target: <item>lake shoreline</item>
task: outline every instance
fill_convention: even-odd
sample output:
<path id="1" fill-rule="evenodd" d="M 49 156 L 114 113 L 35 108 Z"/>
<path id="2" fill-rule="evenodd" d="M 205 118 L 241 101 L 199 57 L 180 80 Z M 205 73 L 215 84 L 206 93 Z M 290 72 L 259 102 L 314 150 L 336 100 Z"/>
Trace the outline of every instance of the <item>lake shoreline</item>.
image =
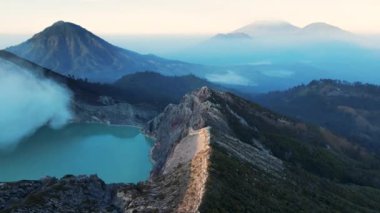
<path id="1" fill-rule="evenodd" d="M 63 172 L 53 173 L 49 168 L 56 172 L 61 169 L 53 165 L 48 168 L 38 169 L 44 175 L 32 176 L 37 171 L 31 171 L 28 174 L 28 169 L 25 168 L 26 175 L 22 175 L 23 173 L 21 168 L 27 167 L 29 159 L 19 165 L 19 169 L 16 169 L 17 163 L 14 164 L 16 167 L 4 170 L 3 177 L 0 182 L 6 183 L 15 182 L 22 180 L 41 180 L 48 176 L 53 177 L 60 178 L 66 175 L 89 175 L 96 174 L 104 181 L 108 184 L 132 183 L 136 184 L 139 182 L 149 180 L 151 171 L 154 165 L 151 155 L 151 150 L 154 144 L 152 138 L 147 136 L 140 126 L 117 124 L 110 124 L 99 122 L 73 122 L 60 129 L 53 129 L 46 126 L 40 129 L 33 135 L 22 143 L 16 152 L 25 152 L 30 159 L 40 162 L 44 161 L 39 159 L 46 155 L 53 158 L 52 162 L 56 162 L 61 167 Z M 5 167 L 7 162 L 22 161 L 23 155 L 17 154 L 13 154 L 8 157 L 0 156 L 6 160 L 0 164 Z M 90 154 L 91 149 L 95 149 L 95 154 L 90 158 L 86 158 L 90 163 L 99 164 L 100 169 L 96 165 L 93 170 L 83 163 L 83 158 Z M 74 172 L 65 172 L 64 170 L 68 164 L 75 162 L 71 158 L 78 159 L 80 164 L 74 166 Z M 110 181 L 109 176 L 112 172 L 113 166 L 116 166 L 114 171 L 116 179 L 122 179 L 124 174 L 125 180 L 119 181 Z M 66 152 L 71 152 L 78 153 L 71 157 L 60 159 L 53 159 L 63 157 Z M 14 180 L 5 177 L 10 174 L 15 174 L 21 171 Z M 145 178 L 136 178 L 144 170 Z M 125 143 L 125 140 L 135 141 L 139 143 Z M 106 164 L 102 162 L 110 162 L 105 166 L 103 170 L 100 166 Z M 98 142 L 90 142 L 98 137 Z M 107 176 L 102 176 L 102 172 L 107 172 Z M 123 129 L 112 129 L 112 127 L 120 127 Z M 139 153 L 146 149 L 146 154 Z M 46 133 L 47 132 L 49 136 L 40 136 Z M 71 141 L 71 137 L 75 137 L 75 141 Z M 54 151 L 58 145 L 59 151 Z M 124 128 L 131 128 L 131 132 Z M 50 163 L 43 162 L 42 165 Z M 97 172 L 85 172 L 87 171 L 96 171 Z M 106 144 L 104 140 L 109 140 Z M 31 153 L 26 152 L 31 149 Z M 98 156 L 104 156 L 99 159 Z M 131 169 L 136 167 L 135 171 Z M 79 140 L 77 135 L 80 134 Z M 127 175 L 131 172 L 131 176 Z M 78 140 L 81 143 L 77 144 Z M 110 155 L 110 157 L 105 156 Z"/>

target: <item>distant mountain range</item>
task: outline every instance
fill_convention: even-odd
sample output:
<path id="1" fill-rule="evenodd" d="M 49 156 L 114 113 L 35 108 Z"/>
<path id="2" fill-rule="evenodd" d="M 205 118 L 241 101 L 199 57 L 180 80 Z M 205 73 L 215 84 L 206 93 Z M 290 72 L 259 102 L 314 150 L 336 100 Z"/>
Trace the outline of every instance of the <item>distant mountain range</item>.
<path id="1" fill-rule="evenodd" d="M 271 41 L 274 43 L 283 42 L 296 42 L 329 41 L 337 40 L 350 41 L 356 41 L 357 37 L 352 33 L 344 30 L 336 26 L 321 22 L 312 23 L 303 27 L 298 27 L 287 22 L 283 21 L 257 21 L 227 33 L 219 33 L 209 39 L 210 42 L 223 40 L 225 42 L 235 42 L 239 40 L 243 41 L 248 39 L 253 41 L 258 40 L 265 43 Z"/>
<path id="2" fill-rule="evenodd" d="M 137 72 L 153 71 L 168 76 L 179 76 L 193 74 L 201 78 L 205 78 L 209 81 L 225 85 L 229 84 L 237 88 L 243 88 L 245 93 L 251 93 L 288 88 L 318 78 L 338 78 L 351 81 L 355 79 L 366 81 L 368 75 L 374 84 L 378 76 L 373 70 L 377 70 L 379 62 L 375 53 L 359 46 L 346 38 L 351 38 L 352 34 L 333 26 L 322 23 L 315 23 L 302 28 L 297 27 L 285 22 L 256 22 L 229 33 L 219 34 L 195 47 L 173 55 L 172 57 L 192 63 L 164 59 L 153 55 L 144 55 L 114 46 L 78 25 L 60 21 L 47 28 L 20 45 L 10 47 L 6 50 L 41 66 L 55 71 L 63 75 L 92 82 L 114 82 L 123 76 Z M 358 68 L 368 71 L 366 75 L 357 72 Z M 327 39 L 322 42 L 319 38 Z"/>
<path id="3" fill-rule="evenodd" d="M 375 40 L 368 39 L 362 35 L 353 33 L 327 23 L 316 22 L 303 27 L 298 27 L 287 22 L 260 21 L 244 26 L 230 32 L 215 35 L 192 47 L 176 53 L 173 57 L 195 63 L 219 66 L 224 68 L 205 76 L 208 80 L 213 81 L 212 79 L 228 82 L 228 78 L 233 80 L 237 84 L 253 87 L 252 92 L 264 92 L 287 89 L 301 84 L 305 84 L 315 79 L 338 79 L 352 82 L 357 81 L 380 84 L 380 75 L 378 71 L 380 66 L 380 49 L 371 45 Z"/>
<path id="4" fill-rule="evenodd" d="M 301 29 L 287 22 L 279 21 L 257 21 L 237 29 L 232 32 L 233 33 L 244 33 L 249 35 L 253 37 L 259 36 L 278 35 L 285 35 L 292 34 L 300 30 Z"/>
<path id="5" fill-rule="evenodd" d="M 380 87 L 375 85 L 358 83 L 351 83 L 334 80 L 320 80 L 313 81 L 308 84 L 295 87 L 285 91 L 273 92 L 257 96 L 254 100 L 271 109 L 280 113 L 322 126 L 334 131 L 340 135 L 345 137 L 351 141 L 355 142 L 366 148 L 370 151 L 374 151 L 380 155 Z"/>
<path id="6" fill-rule="evenodd" d="M 154 71 L 169 75 L 180 75 L 189 74 L 199 70 L 199 66 L 178 61 L 168 60 L 152 55 L 142 55 L 135 52 L 117 47 L 109 43 L 78 25 L 67 22 L 59 21 L 35 35 L 25 42 L 18 45 L 7 48 L 7 51 L 34 62 L 42 66 L 56 71 L 64 75 L 100 82 L 110 82 L 116 80 L 126 74 L 142 71 Z"/>
<path id="7" fill-rule="evenodd" d="M 248 35 L 252 37 L 271 37 L 294 36 L 305 36 L 315 38 L 317 37 L 327 39 L 333 39 L 333 37 L 343 36 L 347 36 L 351 34 L 351 33 L 340 28 L 326 23 L 320 22 L 312 23 L 304 27 L 298 27 L 287 22 L 279 21 L 258 21 L 251 24 L 242 27 L 238 29 L 231 32 L 232 34 L 239 33 L 243 33 Z"/>

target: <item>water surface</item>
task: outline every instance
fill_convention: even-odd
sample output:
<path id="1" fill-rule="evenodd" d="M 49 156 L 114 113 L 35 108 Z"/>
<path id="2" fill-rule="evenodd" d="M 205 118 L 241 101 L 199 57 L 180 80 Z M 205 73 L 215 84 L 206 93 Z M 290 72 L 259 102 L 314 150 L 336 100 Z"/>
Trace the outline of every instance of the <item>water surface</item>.
<path id="1" fill-rule="evenodd" d="M 37 179 L 47 176 L 61 177 L 67 174 L 79 175 L 84 174 L 96 174 L 107 183 L 132 182 L 134 183 L 148 179 L 152 164 L 149 156 L 149 152 L 152 145 L 152 141 L 141 133 L 137 128 L 126 126 L 110 126 L 98 124 L 71 124 L 61 129 L 57 130 L 46 127 L 39 130 L 32 136 L 24 140 L 16 147 L 12 150 L 0 150 L 0 182 Z"/>

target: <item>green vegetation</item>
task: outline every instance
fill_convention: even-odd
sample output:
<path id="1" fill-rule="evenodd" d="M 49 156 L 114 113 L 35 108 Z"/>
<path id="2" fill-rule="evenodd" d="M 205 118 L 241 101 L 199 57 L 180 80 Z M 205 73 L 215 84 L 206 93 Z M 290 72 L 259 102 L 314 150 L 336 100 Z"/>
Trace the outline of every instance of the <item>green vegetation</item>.
<path id="1" fill-rule="evenodd" d="M 211 83 L 204 79 L 202 79 L 193 75 L 179 76 L 165 76 L 158 73 L 152 72 L 142 72 L 133 74 L 126 75 L 114 83 L 115 87 L 121 90 L 121 92 L 124 96 L 128 98 L 131 103 L 150 103 L 154 105 L 160 106 L 162 108 L 166 107 L 170 103 L 178 103 L 179 101 L 185 94 L 190 92 L 203 86 L 207 86 L 211 88 L 217 88 L 219 87 Z"/>
<path id="2" fill-rule="evenodd" d="M 228 123 L 232 133 L 220 129 L 216 126 L 212 126 L 212 147 L 210 173 L 205 196 L 201 208 L 201 212 L 375 212 L 380 209 L 380 175 L 379 160 L 370 153 L 360 151 L 362 147 L 331 134 L 329 135 L 316 126 L 303 124 L 298 121 L 277 114 L 233 95 L 226 97 L 222 94 L 215 93 L 209 100 L 214 103 Z M 280 177 L 240 159 L 216 144 L 223 143 L 224 134 L 229 134 L 250 145 L 257 146 L 253 139 L 257 140 L 272 154 L 283 161 L 284 170 Z"/>
<path id="3" fill-rule="evenodd" d="M 350 83 L 342 81 L 324 79 L 326 80 L 313 81 L 306 85 L 298 86 L 283 92 L 274 92 L 259 96 L 253 99 L 258 102 L 269 108 L 286 115 L 290 116 L 325 127 L 346 138 L 364 147 L 370 152 L 380 154 L 380 133 L 379 129 L 380 123 L 380 86 L 358 83 Z"/>
<path id="4" fill-rule="evenodd" d="M 365 186 L 380 187 L 380 161 L 376 156 L 369 154 L 361 155 L 356 152 L 363 148 L 347 140 L 345 145 L 340 145 L 338 140 L 343 140 L 338 137 L 334 138 L 329 142 L 323 135 L 321 131 L 318 127 L 311 125 L 306 125 L 304 130 L 296 128 L 295 124 L 299 122 L 272 112 L 255 104 L 251 103 L 236 96 L 232 95 L 230 100 L 222 98 L 216 95 L 213 99 L 214 103 L 219 103 L 221 111 L 228 121 L 230 128 L 233 130 L 235 137 L 248 144 L 253 145 L 253 139 L 257 139 L 277 157 L 286 162 L 293 168 L 301 168 L 318 176 L 327 178 L 342 183 L 351 183 Z M 242 124 L 236 114 L 243 118 L 248 125 Z"/>
<path id="5" fill-rule="evenodd" d="M 218 213 L 237 212 L 376 212 L 380 207 L 380 190 L 368 187 L 340 184 L 333 181 L 310 174 L 299 168 L 294 168 L 293 172 L 284 172 L 283 178 L 278 178 L 271 175 L 233 157 L 226 152 L 223 148 L 219 147 L 214 144 L 211 159 L 210 175 L 208 181 L 206 193 L 201 208 L 201 212 L 213 212 Z"/>

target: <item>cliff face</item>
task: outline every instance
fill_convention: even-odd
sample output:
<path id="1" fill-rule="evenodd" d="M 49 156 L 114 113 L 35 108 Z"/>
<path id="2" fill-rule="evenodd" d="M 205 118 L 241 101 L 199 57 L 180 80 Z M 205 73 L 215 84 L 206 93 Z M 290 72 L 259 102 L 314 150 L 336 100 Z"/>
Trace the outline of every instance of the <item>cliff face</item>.
<path id="1" fill-rule="evenodd" d="M 258 147 L 249 145 L 239 140 L 233 128 L 241 128 L 237 125 L 241 125 L 250 130 L 255 132 L 255 128 L 251 126 L 239 115 L 231 109 L 229 105 L 236 105 L 232 95 L 211 90 L 206 87 L 202 88 L 184 96 L 180 104 L 176 105 L 169 105 L 163 112 L 147 124 L 145 131 L 156 138 L 156 142 L 152 150 L 152 157 L 156 163 L 151 177 L 154 182 L 161 177 L 174 177 L 181 181 L 176 187 L 176 191 L 182 192 L 172 201 L 175 207 L 173 210 L 180 212 L 197 212 L 202 203 L 206 191 L 209 172 L 210 158 L 213 151 L 213 146 L 221 146 L 231 154 L 234 158 L 254 164 L 270 173 L 275 175 L 279 175 L 283 169 L 282 161 L 272 155 L 257 141 L 248 142 L 254 144 Z M 231 119 L 238 123 L 232 125 Z"/>
<path id="2" fill-rule="evenodd" d="M 126 188 L 121 187 L 117 194 L 117 202 L 123 211 L 128 212 L 182 212 L 197 212 L 204 194 L 206 181 L 208 176 L 208 169 L 210 152 L 209 139 L 209 132 L 208 128 L 203 128 L 197 131 L 193 131 L 188 135 L 179 141 L 168 156 L 167 160 L 162 168 L 161 173 L 152 176 L 150 181 L 141 185 L 141 189 L 137 195 Z"/>
<path id="3" fill-rule="evenodd" d="M 263 165 L 269 160 L 275 164 L 273 169 L 277 171 L 281 170 L 281 162 L 272 156 L 266 151 L 260 153 L 264 148 L 256 139 L 252 138 L 246 143 L 239 140 L 237 135 L 235 129 L 242 131 L 246 130 L 250 134 L 255 135 L 258 131 L 255 126 L 249 124 L 237 113 L 230 107 L 240 103 L 235 101 L 230 94 L 211 90 L 206 86 L 185 96 L 179 105 L 170 105 L 159 115 L 154 120 L 150 121 L 146 127 L 146 132 L 156 138 L 156 142 L 152 152 L 152 158 L 156 161 L 154 174 L 161 174 L 165 163 L 168 159 L 168 157 L 175 148 L 180 140 L 192 134 L 192 131 L 204 128 L 211 128 L 213 134 L 226 138 L 222 141 L 214 141 L 241 158 L 249 160 L 253 158 L 262 158 L 263 162 L 259 163 Z M 279 121 L 273 120 L 274 124 L 278 123 L 280 125 Z M 252 157 L 252 154 L 263 155 L 259 156 Z M 250 144 L 255 146 L 248 146 Z"/>
<path id="4" fill-rule="evenodd" d="M 156 138 L 156 142 L 152 151 L 152 159 L 156 162 L 153 174 L 159 174 L 161 171 L 169 155 L 179 141 L 188 135 L 191 130 L 197 130 L 206 127 L 205 118 L 208 114 L 207 112 L 211 109 L 211 103 L 206 101 L 209 95 L 206 91 L 200 90 L 193 94 L 186 94 L 179 105 L 169 105 L 163 112 L 147 124 L 145 131 L 150 135 Z"/>

